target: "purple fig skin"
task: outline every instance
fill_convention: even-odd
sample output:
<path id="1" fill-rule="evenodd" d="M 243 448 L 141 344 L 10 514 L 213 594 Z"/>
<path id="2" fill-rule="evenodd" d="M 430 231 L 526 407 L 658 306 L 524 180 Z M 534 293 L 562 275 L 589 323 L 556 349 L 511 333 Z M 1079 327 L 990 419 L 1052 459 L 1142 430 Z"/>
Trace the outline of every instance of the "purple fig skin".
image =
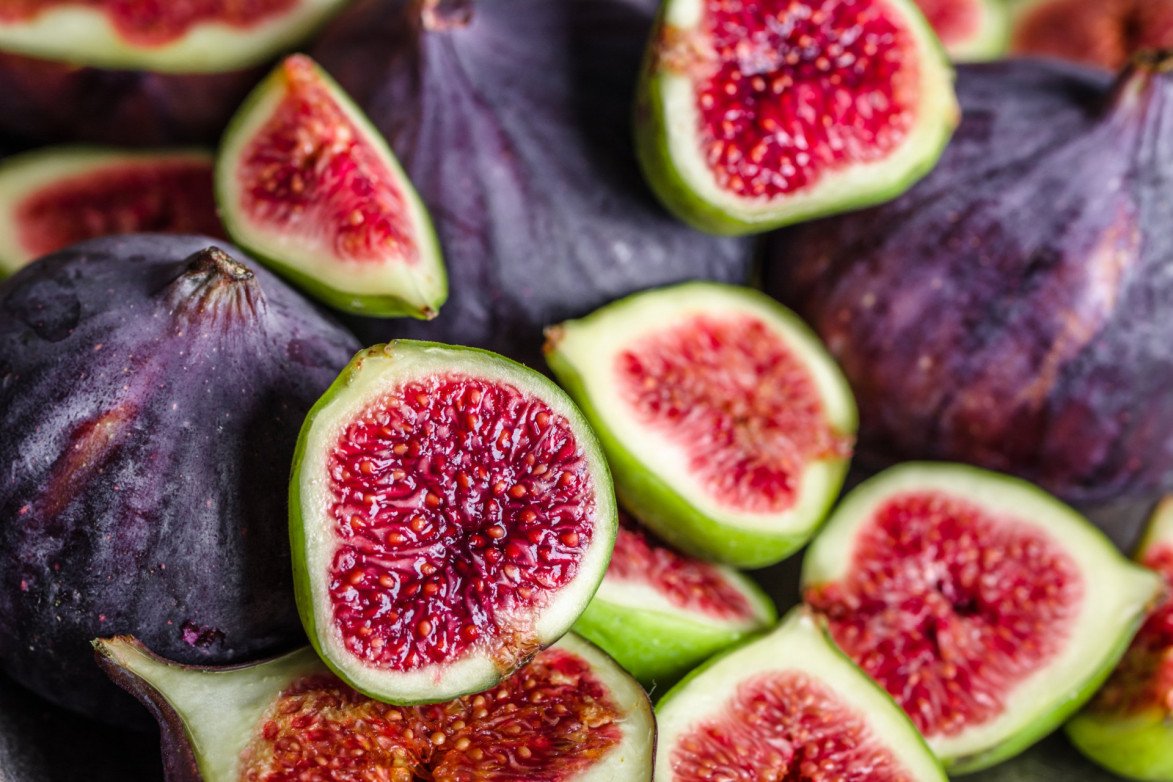
<path id="1" fill-rule="evenodd" d="M 336 20 L 310 52 L 356 100 L 389 141 L 431 213 L 448 264 L 451 289 L 448 303 L 432 323 L 348 319 L 365 343 L 403 337 L 484 347 L 539 367 L 543 326 L 581 315 L 636 290 L 697 278 L 743 283 L 750 273 L 753 245 L 750 241 L 707 236 L 679 223 L 660 207 L 641 178 L 631 136 L 631 114 L 640 62 L 657 3 L 650 0 L 517 0 L 486 2 L 471 0 L 366 0 Z"/>
<path id="2" fill-rule="evenodd" d="M 845 371 L 861 406 L 861 454 L 874 464 L 909 459 L 953 459 L 1018 474 L 1072 501 L 1110 499 L 1173 486 L 1173 356 L 1173 206 L 1166 174 L 1173 166 L 1173 78 L 1166 61 L 1139 62 L 1114 82 L 1109 76 L 1061 63 L 1023 60 L 959 68 L 957 85 L 964 120 L 936 170 L 904 196 L 884 206 L 797 227 L 771 238 L 765 272 L 768 289 L 813 324 Z"/>
<path id="3" fill-rule="evenodd" d="M 359 347 L 350 335 L 274 276 L 225 243 L 202 237 L 135 235 L 86 242 L 36 261 L 0 285 L 0 462 L 6 468 L 0 496 L 0 667 L 23 685 L 69 709 L 110 721 L 147 716 L 94 666 L 89 641 L 95 637 L 132 632 L 171 659 L 190 664 L 231 663 L 305 642 L 293 600 L 285 499 L 293 449 L 304 415 Z"/>

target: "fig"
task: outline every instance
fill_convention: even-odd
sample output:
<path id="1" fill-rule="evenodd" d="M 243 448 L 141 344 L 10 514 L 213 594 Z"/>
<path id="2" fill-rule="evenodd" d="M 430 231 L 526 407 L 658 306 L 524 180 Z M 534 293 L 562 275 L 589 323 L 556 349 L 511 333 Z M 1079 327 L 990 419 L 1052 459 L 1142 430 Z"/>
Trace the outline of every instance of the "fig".
<path id="1" fill-rule="evenodd" d="M 757 233 L 795 222 L 886 201 L 907 189 L 933 167 L 958 120 L 951 70 L 937 38 L 913 0 L 754 0 L 730 6 L 717 0 L 666 0 L 648 45 L 636 112 L 637 149 L 644 174 L 663 203 L 683 220 L 703 230 L 723 234 Z"/>
<path id="2" fill-rule="evenodd" d="M 246 3 L 223 0 L 163 4 L 146 0 L 23 0 L 0 7 L 0 104 L 6 108 L 0 119 L 1 129 L 38 140 L 81 140 L 111 144 L 208 143 L 217 139 L 228 117 L 261 74 L 258 69 L 283 51 L 294 47 L 344 5 L 345 0 L 263 0 Z"/>
<path id="3" fill-rule="evenodd" d="M 1140 52 L 1173 48 L 1173 0 L 1018 0 L 1013 6 L 1013 27 L 1010 50 L 1015 54 L 1054 57 L 1116 71 L 1126 66 L 1132 56 Z"/>
<path id="4" fill-rule="evenodd" d="M 212 154 L 195 150 L 168 150 L 134 151 L 110 148 L 76 147 L 49 147 L 6 158 L 0 165 L 0 276 L 11 273 L 33 260 L 84 240 L 115 234 L 153 232 L 219 236 L 223 234 L 212 194 Z"/>
<path id="5" fill-rule="evenodd" d="M 1140 58 L 1117 80 L 1064 63 L 1021 60 L 961 67 L 958 88 L 965 118 L 937 169 L 905 196 L 883 207 L 789 229 L 770 240 L 766 287 L 810 322 L 842 366 L 861 405 L 861 455 L 874 465 L 919 458 L 965 462 L 1022 476 L 1071 501 L 1089 501 L 1144 495 L 1173 484 L 1173 322 L 1161 315 L 1173 294 L 1173 203 L 1160 176 L 1173 152 L 1173 123 L 1162 119 L 1173 104 L 1172 59 Z"/>
<path id="6" fill-rule="evenodd" d="M 168 782 L 237 782 L 241 780 L 311 779 L 326 782 L 349 780 L 529 780 L 533 782 L 650 782 L 656 728 L 650 704 L 642 688 L 604 654 L 571 633 L 493 690 L 431 706 L 394 706 L 368 699 L 336 678 L 308 648 L 267 662 L 227 669 L 193 668 L 156 657 L 131 637 L 95 641 L 99 662 L 112 678 L 150 707 L 161 725 Z"/>
<path id="7" fill-rule="evenodd" d="M 619 529 L 610 563 L 599 589 L 574 627 L 575 632 L 598 645 L 650 690 L 669 686 L 713 654 L 773 624 L 777 614 L 772 602 L 753 581 L 732 569 L 680 554 L 639 528 L 621 512 Z"/>
<path id="8" fill-rule="evenodd" d="M 666 541 L 695 556 L 743 567 L 761 567 L 781 560 L 806 542 L 839 494 L 850 456 L 857 419 L 850 389 L 816 337 L 793 314 L 755 290 L 703 282 L 685 284 L 637 294 L 547 330 L 546 358 L 555 375 L 581 406 L 599 434 L 612 467 L 617 491 L 627 510 Z"/>
<path id="9" fill-rule="evenodd" d="M 1001 56 L 1008 46 L 1010 17 L 1006 0 L 916 0 L 917 4 L 940 39 L 950 57 L 956 62 L 991 60 Z"/>
<path id="10" fill-rule="evenodd" d="M 754 250 L 748 241 L 707 237 L 678 223 L 658 205 L 639 175 L 629 130 L 631 105 L 642 49 L 656 3 L 652 0 L 513 0 L 507 2 L 385 0 L 359 3 L 337 20 L 309 53 L 332 74 L 385 135 L 432 214 L 453 286 L 443 315 L 428 323 L 347 319 L 366 343 L 409 337 L 487 348 L 535 366 L 541 364 L 541 328 L 574 317 L 636 290 L 698 278 L 744 283 L 748 279 Z"/>
<path id="11" fill-rule="evenodd" d="M 252 94 L 230 124 L 216 166 L 216 190 L 224 222 L 233 239 L 315 297 L 345 311 L 384 316 L 408 315 L 426 319 L 434 317 L 447 295 L 447 279 L 428 214 L 385 141 L 339 87 L 310 58 L 296 54 L 286 59 Z"/>
<path id="12" fill-rule="evenodd" d="M 1173 587 L 1173 498 L 1166 498 L 1158 506 L 1136 555 L 1139 563 L 1161 574 L 1167 587 L 1165 598 L 1150 614 L 1111 678 L 1084 710 L 1067 723 L 1066 731 L 1072 742 L 1089 758 L 1113 772 L 1133 779 L 1163 781 L 1173 780 L 1173 600 L 1168 593 Z"/>
<path id="13" fill-rule="evenodd" d="M 596 437 L 568 397 L 544 376 L 488 351 L 403 340 L 360 351 L 308 414 L 297 445 L 290 491 L 291 533 L 298 607 L 310 641 L 333 671 L 355 689 L 383 701 L 402 704 L 442 701 L 492 687 L 566 632 L 582 613 L 606 571 L 618 525 L 611 479 Z"/>
<path id="14" fill-rule="evenodd" d="M 898 701 L 952 774 L 989 767 L 1022 751 L 1054 729 L 1091 697 L 1121 656 L 1162 587 L 1156 575 L 1129 562 L 1097 528 L 1071 508 L 1022 480 L 966 466 L 942 463 L 912 463 L 890 469 L 860 485 L 846 497 L 808 549 L 802 571 L 804 599 L 825 621 L 835 642 Z"/>
<path id="15" fill-rule="evenodd" d="M 357 346 L 353 338 L 265 270 L 247 267 L 234 247 L 203 237 L 132 235 L 93 240 L 39 260 L 0 284 L 0 405 L 4 423 L 0 463 L 7 465 L 0 492 L 0 667 L 20 683 L 66 708 L 110 721 L 127 722 L 146 715 L 93 666 L 89 640 L 103 633 L 135 633 L 170 657 L 189 663 L 228 663 L 296 644 L 302 637 L 293 594 L 284 496 L 297 433 L 304 416 Z"/>
<path id="16" fill-rule="evenodd" d="M 835 648 L 809 614 L 795 608 L 772 633 L 718 656 L 697 669 L 664 696 L 656 708 L 659 736 L 655 764 L 656 782 L 706 782 L 710 780 L 841 780 L 877 782 L 945 782 L 945 774 L 911 723 L 891 699 Z"/>

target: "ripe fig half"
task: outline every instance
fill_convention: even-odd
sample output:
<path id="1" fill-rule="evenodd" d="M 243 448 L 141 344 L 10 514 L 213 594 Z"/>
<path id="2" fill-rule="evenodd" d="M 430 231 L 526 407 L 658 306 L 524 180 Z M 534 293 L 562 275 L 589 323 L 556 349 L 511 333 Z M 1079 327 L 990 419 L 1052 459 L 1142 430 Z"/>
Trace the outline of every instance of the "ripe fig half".
<path id="1" fill-rule="evenodd" d="M 574 627 L 575 631 L 600 646 L 649 689 L 668 687 L 709 656 L 753 633 L 765 629 L 777 619 L 773 603 L 752 580 L 730 568 L 679 554 L 635 526 L 623 513 L 609 568 L 593 599 Z"/>
<path id="2" fill-rule="evenodd" d="M 562 782 L 644 782 L 650 779 L 656 729 L 650 703 L 642 688 L 602 652 L 571 633 L 491 691 L 427 707 L 394 706 L 371 700 L 338 680 L 307 647 L 272 661 L 234 668 L 191 668 L 154 656 L 132 638 L 121 637 L 95 641 L 97 659 L 112 679 L 148 705 L 160 723 L 167 782 L 248 782 L 313 779 L 317 782 L 436 780 Z"/>
<path id="3" fill-rule="evenodd" d="M 667 541 L 696 556 L 745 567 L 764 566 L 780 560 L 805 543 L 836 498 L 843 481 L 856 429 L 856 415 L 850 389 L 816 337 L 790 312 L 756 290 L 710 283 L 690 283 L 634 295 L 548 330 L 546 350 L 549 365 L 596 427 L 614 471 L 617 491 L 632 514 Z"/>
<path id="4" fill-rule="evenodd" d="M 803 564 L 803 592 L 808 605 L 824 617 L 837 644 L 901 704 L 952 774 L 985 768 L 1017 754 L 1056 728 L 1094 693 L 1119 659 L 1161 587 L 1157 576 L 1128 562 L 1098 529 L 1072 509 L 1024 481 L 966 466 L 913 463 L 890 469 L 859 486 L 843 501 L 809 549 Z"/>
<path id="5" fill-rule="evenodd" d="M 617 528 L 615 501 L 606 463 L 586 420 L 566 395 L 544 376 L 487 351 L 403 340 L 361 351 L 308 415 L 295 454 L 290 506 L 298 607 L 312 643 L 332 669 L 351 686 L 378 699 L 396 703 L 436 702 L 491 687 L 566 632 L 582 613 L 604 576 Z"/>
<path id="6" fill-rule="evenodd" d="M 1013 6 L 1012 52 L 1018 54 L 1055 57 L 1117 71 L 1125 66 L 1134 55 L 1143 51 L 1165 50 L 1173 47 L 1173 0 L 1019 0 Z"/>
<path id="7" fill-rule="evenodd" d="M 22 0 L 0 4 L 0 50 L 81 65 L 180 73 L 228 71 L 262 63 L 301 41 L 344 4 L 346 0 L 206 0 L 170 3 L 117 0 Z"/>
<path id="8" fill-rule="evenodd" d="M 0 165 L 0 277 L 13 272 L 32 260 L 81 241 L 106 235 L 145 232 L 223 236 L 224 232 L 216 213 L 212 189 L 212 155 L 198 150 L 173 150 L 135 151 L 93 147 L 49 147 L 7 158 Z"/>
<path id="9" fill-rule="evenodd" d="M 428 213 L 386 142 L 338 85 L 307 56 L 290 56 L 253 92 L 229 125 L 216 166 L 216 192 L 224 223 L 233 238 L 315 297 L 348 312 L 385 316 L 407 315 L 426 319 L 434 317 L 447 295 L 446 273 Z"/>
<path id="10" fill-rule="evenodd" d="M 1081 713 L 1067 723 L 1066 732 L 1071 740 L 1086 756 L 1115 773 L 1135 779 L 1165 782 L 1173 779 L 1173 601 L 1168 594 L 1173 588 L 1173 498 L 1165 498 L 1158 507 L 1135 557 L 1139 563 L 1157 572 L 1165 579 L 1166 597 L 1149 616 L 1116 670 L 1105 686 Z"/>
<path id="11" fill-rule="evenodd" d="M 752 0 L 731 5 L 717 0 L 666 0 L 651 37 L 640 90 L 636 127 L 639 156 L 649 182 L 665 205 L 693 226 L 715 233 L 750 234 L 887 200 L 903 192 L 933 167 L 959 118 L 949 65 L 934 33 L 912 0 Z"/>
<path id="12" fill-rule="evenodd" d="M 995 59 L 1005 52 L 1009 39 L 1010 17 L 1006 0 L 915 0 L 940 39 L 950 57 L 956 62 L 968 62 Z"/>
<path id="13" fill-rule="evenodd" d="M 944 773 L 918 733 L 896 704 L 835 648 L 804 609 L 794 609 L 772 633 L 707 662 L 666 694 L 656 707 L 659 735 L 655 766 L 656 782 L 708 782 L 712 780 L 866 780 L 873 782 L 945 782 Z"/>

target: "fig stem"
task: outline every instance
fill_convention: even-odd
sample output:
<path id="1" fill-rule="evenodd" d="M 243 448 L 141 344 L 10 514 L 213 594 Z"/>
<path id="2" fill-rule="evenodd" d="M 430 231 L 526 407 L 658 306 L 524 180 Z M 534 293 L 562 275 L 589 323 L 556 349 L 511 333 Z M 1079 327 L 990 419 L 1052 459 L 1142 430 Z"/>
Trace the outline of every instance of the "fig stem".
<path id="1" fill-rule="evenodd" d="M 220 302 L 226 313 L 235 311 L 238 315 L 248 312 L 255 313 L 257 307 L 265 302 L 253 271 L 216 246 L 210 246 L 195 253 L 186 260 L 186 268 L 168 287 L 168 294 L 177 313 L 185 315 L 185 321 L 200 313 L 216 309 L 216 302 Z"/>
<path id="2" fill-rule="evenodd" d="M 1154 78 L 1173 71 L 1173 49 L 1141 50 L 1133 55 L 1128 64 L 1121 72 L 1108 98 L 1108 108 L 1114 112 L 1119 109 L 1129 109 L 1149 102 L 1142 97 L 1151 89 Z"/>

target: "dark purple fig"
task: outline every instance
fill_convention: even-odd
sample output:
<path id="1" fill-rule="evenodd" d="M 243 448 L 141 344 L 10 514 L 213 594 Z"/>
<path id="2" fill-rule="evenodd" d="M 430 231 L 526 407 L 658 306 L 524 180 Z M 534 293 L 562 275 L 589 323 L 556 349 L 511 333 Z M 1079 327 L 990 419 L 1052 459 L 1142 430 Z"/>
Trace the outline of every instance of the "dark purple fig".
<path id="1" fill-rule="evenodd" d="M 88 642 L 97 635 L 133 631 L 170 656 L 191 663 L 230 662 L 291 645 L 301 637 L 292 591 L 285 498 L 294 445 L 303 416 L 357 347 L 353 339 L 266 271 L 234 261 L 237 250 L 206 238 L 134 235 L 90 241 L 31 264 L 0 285 L 0 408 L 3 417 L 0 462 L 6 466 L 0 489 L 0 551 L 0 665 L 17 681 L 62 706 L 107 720 L 140 713 L 93 665 Z"/>
<path id="2" fill-rule="evenodd" d="M 451 295 L 442 314 L 429 324 L 364 320 L 355 327 L 368 343 L 401 336 L 481 346 L 540 366 L 541 327 L 579 315 L 636 290 L 697 277 L 744 283 L 753 251 L 748 242 L 704 236 L 678 223 L 659 207 L 641 179 L 630 138 L 630 113 L 639 65 L 654 10 L 652 0 L 517 0 L 510 2 L 368 0 L 341 17 L 311 52 L 354 98 L 389 141 L 431 213 L 449 269 Z"/>
<path id="3" fill-rule="evenodd" d="M 1011 51 L 1015 54 L 1055 57 L 1114 70 L 1122 68 L 1137 51 L 1173 48 L 1173 0 L 1017 0 L 1013 5 Z"/>
<path id="4" fill-rule="evenodd" d="M 341 6 L 344 0 L 262 0 L 246 3 L 218 0 L 178 3 L 107 0 L 26 0 L 0 5 L 0 105 L 4 105 L 0 129 L 43 140 L 83 140 L 117 143 L 213 142 L 237 104 L 261 74 L 260 67 L 305 38 Z"/>
<path id="5" fill-rule="evenodd" d="M 803 314 L 825 340 L 848 376 L 861 408 L 861 455 L 879 462 L 902 458 L 952 459 L 1016 473 L 1070 499 L 1106 498 L 1173 484 L 1173 327 L 1166 311 L 1173 296 L 1173 208 L 1165 174 L 1173 163 L 1173 60 L 1147 58 L 1130 67 L 1118 80 L 1058 63 L 1023 61 L 962 67 L 958 83 L 965 120 L 937 169 L 906 196 L 876 209 L 794 228 L 773 239 L 767 266 L 768 288 Z"/>

